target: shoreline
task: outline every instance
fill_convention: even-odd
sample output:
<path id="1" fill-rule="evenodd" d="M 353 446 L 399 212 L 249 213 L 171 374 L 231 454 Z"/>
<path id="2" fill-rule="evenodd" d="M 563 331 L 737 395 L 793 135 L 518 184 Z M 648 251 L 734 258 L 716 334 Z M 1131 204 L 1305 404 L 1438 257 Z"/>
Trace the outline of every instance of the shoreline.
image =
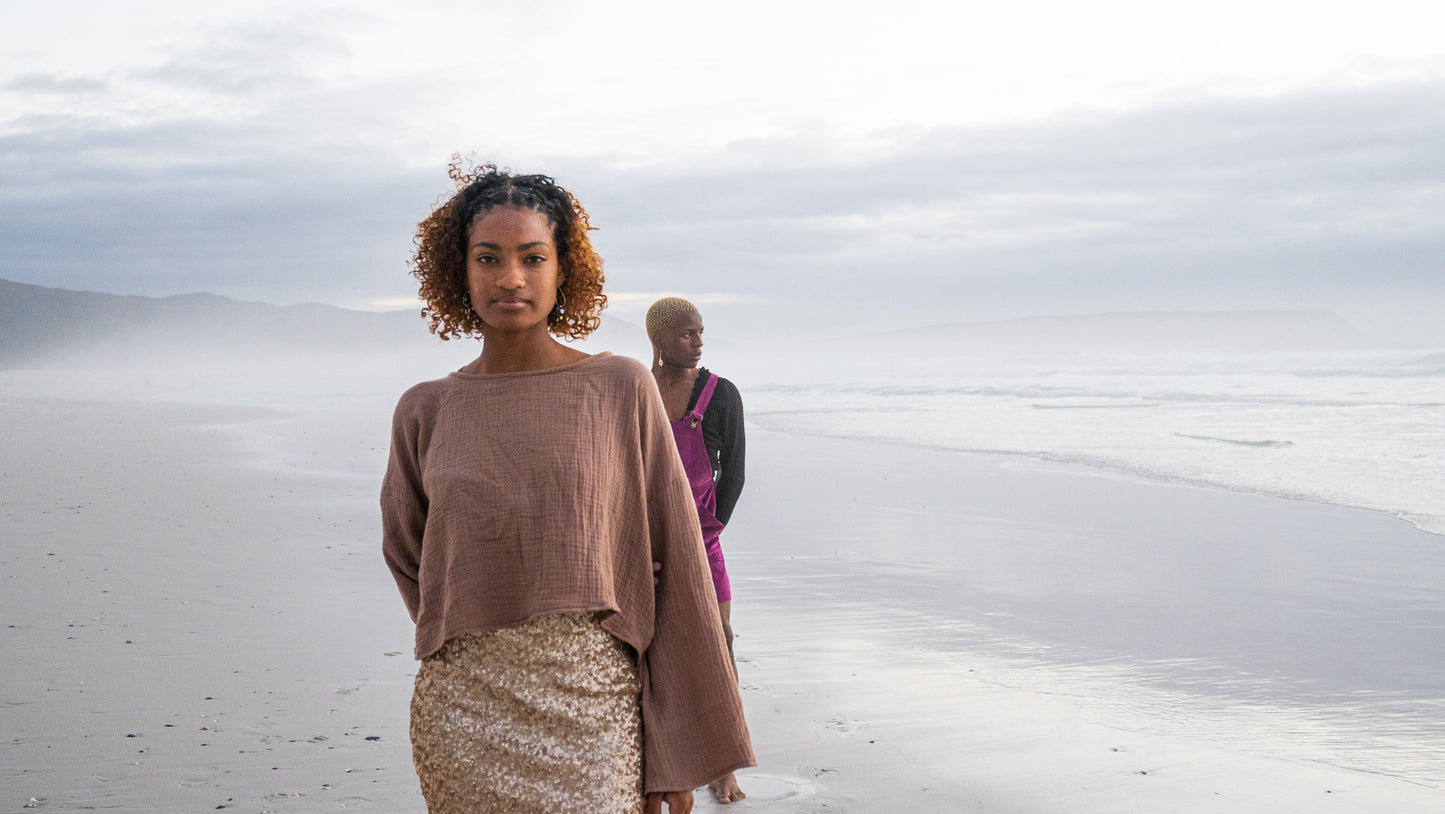
<path id="1" fill-rule="evenodd" d="M 1085 476 L 1114 478 L 1142 484 L 1154 484 L 1208 490 L 1302 502 L 1379 514 L 1404 523 L 1419 531 L 1439 537 L 1445 537 L 1445 525 L 1438 531 L 1425 524 L 1445 522 L 1440 516 L 1420 516 L 1326 498 L 1305 493 L 1282 490 L 1274 491 L 1203 478 L 1194 478 L 1162 472 L 1145 472 L 1100 458 L 1070 457 L 1057 453 L 1016 451 L 1000 449 L 955 447 L 940 443 L 928 443 L 882 436 L 870 436 L 810 431 L 766 425 L 762 431 L 801 437 L 892 446 L 922 451 L 1034 461 Z M 759 418 L 765 418 L 768 414 L 760 413 Z"/>
<path id="2" fill-rule="evenodd" d="M 245 370 L 237 383 L 231 376 L 212 372 L 198 374 L 188 368 L 164 369 L 143 368 L 99 371 L 32 369 L 0 370 L 0 383 L 19 392 L 18 398 L 103 403 L 113 402 L 252 407 L 270 410 L 283 421 L 288 414 L 304 415 L 317 399 L 356 397 L 345 386 L 366 369 L 356 367 L 318 368 L 320 380 L 294 373 L 273 381 L 273 370 L 263 367 Z M 1146 470 L 1095 456 L 1072 456 L 1062 453 L 967 447 L 917 441 L 883 435 L 862 435 L 801 429 L 772 420 L 768 409 L 749 413 L 748 422 L 754 429 L 786 435 L 839 441 L 871 443 L 915 450 L 1032 461 L 1094 477 L 1116 478 L 1143 484 L 1151 483 L 1281 499 L 1379 513 L 1434 536 L 1445 537 L 1445 515 L 1421 515 L 1287 489 L 1271 489 L 1203 477 L 1192 477 L 1159 470 Z M 435 365 L 435 355 L 415 358 L 400 354 L 377 370 L 366 370 L 372 380 L 361 400 L 385 406 L 387 415 L 399 394 L 416 381 L 444 376 L 453 368 Z M 88 385 L 72 381 L 76 373 L 100 377 L 101 395 Z M 470 354 L 458 354 L 452 362 L 470 360 Z M 271 393 L 269 399 L 260 399 L 259 392 Z"/>

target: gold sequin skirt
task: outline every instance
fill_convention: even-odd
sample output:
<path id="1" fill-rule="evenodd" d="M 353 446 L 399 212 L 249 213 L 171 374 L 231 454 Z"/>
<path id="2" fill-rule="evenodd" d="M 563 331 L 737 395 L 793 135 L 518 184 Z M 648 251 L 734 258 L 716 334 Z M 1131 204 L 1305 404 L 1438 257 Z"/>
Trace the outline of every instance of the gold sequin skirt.
<path id="1" fill-rule="evenodd" d="M 640 682 L 632 649 L 601 628 L 596 613 L 566 613 L 541 617 L 514 628 L 456 637 L 419 665 L 411 707 L 411 733 L 414 761 L 428 809 L 432 814 L 505 812 L 512 814 L 570 811 L 627 814 L 644 811 Z"/>

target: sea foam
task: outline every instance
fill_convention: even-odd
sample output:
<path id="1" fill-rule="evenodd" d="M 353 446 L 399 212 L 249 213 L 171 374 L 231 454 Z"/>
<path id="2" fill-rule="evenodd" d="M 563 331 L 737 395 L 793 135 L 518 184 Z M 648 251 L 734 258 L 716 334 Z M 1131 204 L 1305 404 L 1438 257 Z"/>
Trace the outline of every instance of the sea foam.
<path id="1" fill-rule="evenodd" d="M 886 373 L 865 367 L 819 369 L 808 378 L 771 376 L 747 386 L 749 419 L 762 427 L 785 432 L 837 436 L 966 451 L 1011 454 L 1092 467 L 1097 471 L 1332 503 L 1392 513 L 1432 533 L 1445 533 L 1445 351 L 1359 351 L 1289 355 L 1271 354 L 1124 356 L 1060 359 L 971 360 L 927 368 L 920 364 Z"/>

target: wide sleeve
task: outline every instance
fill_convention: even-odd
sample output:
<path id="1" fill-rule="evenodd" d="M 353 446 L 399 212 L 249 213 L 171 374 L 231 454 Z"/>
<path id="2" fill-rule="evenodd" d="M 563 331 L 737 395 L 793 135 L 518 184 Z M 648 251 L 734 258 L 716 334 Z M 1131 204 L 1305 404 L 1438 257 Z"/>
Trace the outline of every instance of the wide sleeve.
<path id="1" fill-rule="evenodd" d="M 720 437 L 718 456 L 719 474 L 716 483 L 717 510 L 715 516 L 724 526 L 728 523 L 743 489 L 745 478 L 745 439 L 743 406 L 739 392 L 733 384 L 725 379 L 720 379 L 714 395 L 714 406 L 725 408 L 719 411 L 720 425 L 717 432 Z"/>
<path id="2" fill-rule="evenodd" d="M 382 522 L 383 556 L 394 578 L 413 621 L 417 619 L 420 602 L 419 575 L 423 534 L 427 519 L 428 501 L 422 484 L 420 451 L 419 446 L 420 424 L 407 408 L 405 397 L 398 405 L 394 414 L 389 460 L 380 495 Z"/>
<path id="3" fill-rule="evenodd" d="M 662 565 L 655 591 L 654 634 L 641 659 L 643 678 L 642 706 L 645 747 L 645 787 L 648 792 L 691 790 L 737 769 L 755 765 L 733 667 L 724 639 L 718 607 L 706 561 L 696 510 L 658 392 L 650 385 L 638 388 L 638 417 L 646 487 L 647 519 L 653 559 Z"/>

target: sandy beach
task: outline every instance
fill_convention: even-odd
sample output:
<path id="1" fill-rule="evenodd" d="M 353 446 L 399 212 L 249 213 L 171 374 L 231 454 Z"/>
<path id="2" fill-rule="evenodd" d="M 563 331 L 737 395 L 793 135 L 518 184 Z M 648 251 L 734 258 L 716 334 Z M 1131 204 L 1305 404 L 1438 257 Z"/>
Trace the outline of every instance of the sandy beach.
<path id="1" fill-rule="evenodd" d="M 760 766 L 740 777 L 750 799 L 727 810 L 782 812 L 978 811 L 983 812 L 1436 812 L 1445 804 L 1445 673 L 1438 643 L 1445 624 L 1445 541 L 1382 513 L 1136 480 L 1014 457 L 975 455 L 758 431 L 749 436 L 749 487 L 723 540 L 733 573 L 739 671 Z M 184 387 L 130 386 L 122 396 L 98 395 L 65 374 L 0 374 L 0 637 L 0 811 L 424 811 L 411 765 L 405 720 L 412 674 L 410 623 L 379 555 L 377 495 L 394 392 L 339 399 L 189 398 Z M 699 811 L 723 811 L 699 794 Z"/>

